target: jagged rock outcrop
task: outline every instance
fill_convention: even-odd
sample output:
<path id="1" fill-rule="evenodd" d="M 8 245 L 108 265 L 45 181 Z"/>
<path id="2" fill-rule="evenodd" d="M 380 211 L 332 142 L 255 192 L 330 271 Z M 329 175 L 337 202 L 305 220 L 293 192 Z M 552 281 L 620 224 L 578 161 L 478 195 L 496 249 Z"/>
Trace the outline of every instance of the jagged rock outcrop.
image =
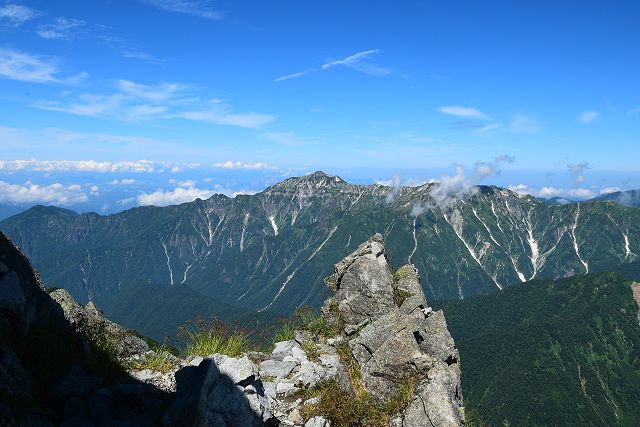
<path id="1" fill-rule="evenodd" d="M 406 410 L 393 419 L 393 425 L 404 426 L 431 425 L 436 426 L 455 426 L 463 424 L 459 355 L 449 331 L 442 311 L 433 311 L 428 306 L 421 287 L 417 269 L 411 265 L 405 265 L 392 274 L 390 270 L 383 239 L 380 234 L 376 234 L 353 253 L 337 264 L 332 275 L 326 279 L 327 285 L 337 293 L 323 305 L 323 314 L 334 324 L 342 324 L 350 349 L 360 368 L 362 383 L 366 390 L 381 400 L 397 395 L 402 387 L 409 383 L 414 387 L 415 395 Z"/>

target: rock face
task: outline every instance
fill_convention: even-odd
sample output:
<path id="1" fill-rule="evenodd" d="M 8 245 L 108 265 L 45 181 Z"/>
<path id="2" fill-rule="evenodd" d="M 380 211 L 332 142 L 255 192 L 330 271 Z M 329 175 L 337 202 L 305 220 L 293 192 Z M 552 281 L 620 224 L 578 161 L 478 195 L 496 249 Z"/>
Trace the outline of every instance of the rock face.
<path id="1" fill-rule="evenodd" d="M 110 343 L 114 354 L 118 359 L 125 360 L 142 356 L 150 351 L 148 344 L 142 339 L 136 336 L 129 331 L 114 323 L 105 318 L 92 302 L 87 303 L 83 308 L 65 289 L 56 289 L 49 294 L 52 299 L 62 307 L 66 319 L 75 330 L 91 338 L 104 341 Z"/>

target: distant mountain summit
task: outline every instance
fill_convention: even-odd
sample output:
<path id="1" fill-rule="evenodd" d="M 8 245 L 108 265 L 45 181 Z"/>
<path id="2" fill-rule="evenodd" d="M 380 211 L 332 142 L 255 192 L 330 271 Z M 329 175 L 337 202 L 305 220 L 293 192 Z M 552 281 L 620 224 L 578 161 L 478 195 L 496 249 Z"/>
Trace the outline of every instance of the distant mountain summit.
<path id="1" fill-rule="evenodd" d="M 201 294 L 229 304 L 256 310 L 287 314 L 304 304 L 318 307 L 324 299 L 323 271 L 355 249 L 357 244 L 377 232 L 384 236 L 391 263 L 413 263 L 419 270 L 427 300 L 458 299 L 492 292 L 534 278 L 560 278 L 588 272 L 605 271 L 635 260 L 640 252 L 640 209 L 604 202 L 552 205 L 493 185 L 459 189 L 436 183 L 397 188 L 381 185 L 356 185 L 318 171 L 306 176 L 287 179 L 256 194 L 231 198 L 221 195 L 175 206 L 134 208 L 114 215 L 76 214 L 65 209 L 36 207 L 1 222 L 0 227 L 22 247 L 50 285 L 64 287 L 83 303 L 91 299 L 100 305 L 118 298 L 121 290 L 137 282 L 167 286 L 187 286 Z"/>

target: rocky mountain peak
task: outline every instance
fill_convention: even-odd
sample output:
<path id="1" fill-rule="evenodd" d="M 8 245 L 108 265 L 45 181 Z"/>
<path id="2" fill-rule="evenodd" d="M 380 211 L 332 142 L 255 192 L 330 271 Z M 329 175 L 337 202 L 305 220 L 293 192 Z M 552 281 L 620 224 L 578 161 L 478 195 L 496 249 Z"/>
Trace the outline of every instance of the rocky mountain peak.
<path id="1" fill-rule="evenodd" d="M 392 419 L 392 425 L 403 426 L 424 425 L 427 418 L 433 426 L 455 426 L 463 424 L 459 356 L 442 311 L 433 311 L 428 305 L 420 284 L 419 273 L 413 265 L 408 264 L 392 273 L 387 259 L 383 236 L 376 234 L 360 246 L 351 254 L 335 265 L 333 274 L 324 281 L 336 294 L 325 302 L 322 311 L 328 322 L 340 327 L 351 352 L 359 367 L 362 387 L 382 401 L 398 394 L 402 388 L 410 384 L 414 394 L 407 407 Z"/>
<path id="2" fill-rule="evenodd" d="M 338 176 L 329 175 L 321 171 L 316 171 L 316 172 L 303 176 L 289 178 L 268 188 L 265 192 L 276 190 L 313 190 L 330 188 L 348 184 L 343 179 Z"/>

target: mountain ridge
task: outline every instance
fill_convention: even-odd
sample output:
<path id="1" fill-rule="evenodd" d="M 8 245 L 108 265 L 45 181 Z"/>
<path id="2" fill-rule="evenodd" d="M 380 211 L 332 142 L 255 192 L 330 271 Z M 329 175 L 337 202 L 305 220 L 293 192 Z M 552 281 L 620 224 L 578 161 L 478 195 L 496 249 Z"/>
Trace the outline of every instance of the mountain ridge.
<path id="1" fill-rule="evenodd" d="M 188 285 L 195 291 L 230 304 L 287 314 L 304 304 L 319 306 L 323 296 L 322 271 L 355 248 L 355 244 L 378 231 L 385 236 L 391 260 L 399 264 L 409 261 L 416 264 L 421 273 L 425 293 L 430 300 L 459 298 L 489 293 L 532 278 L 552 278 L 603 270 L 635 259 L 640 251 L 640 210 L 608 202 L 592 202 L 564 205 L 548 205 L 532 197 L 494 186 L 469 187 L 459 200 L 447 192 L 451 205 L 439 206 L 433 191 L 443 191 L 439 184 L 429 183 L 416 187 L 350 184 L 338 177 L 318 172 L 307 176 L 287 179 L 256 194 L 229 198 L 223 195 L 167 207 L 139 207 L 111 215 L 81 214 L 38 208 L 0 222 L 1 226 L 29 255 L 50 284 L 67 288 L 82 302 L 92 299 L 103 302 L 132 282 L 148 282 L 169 285 Z"/>

